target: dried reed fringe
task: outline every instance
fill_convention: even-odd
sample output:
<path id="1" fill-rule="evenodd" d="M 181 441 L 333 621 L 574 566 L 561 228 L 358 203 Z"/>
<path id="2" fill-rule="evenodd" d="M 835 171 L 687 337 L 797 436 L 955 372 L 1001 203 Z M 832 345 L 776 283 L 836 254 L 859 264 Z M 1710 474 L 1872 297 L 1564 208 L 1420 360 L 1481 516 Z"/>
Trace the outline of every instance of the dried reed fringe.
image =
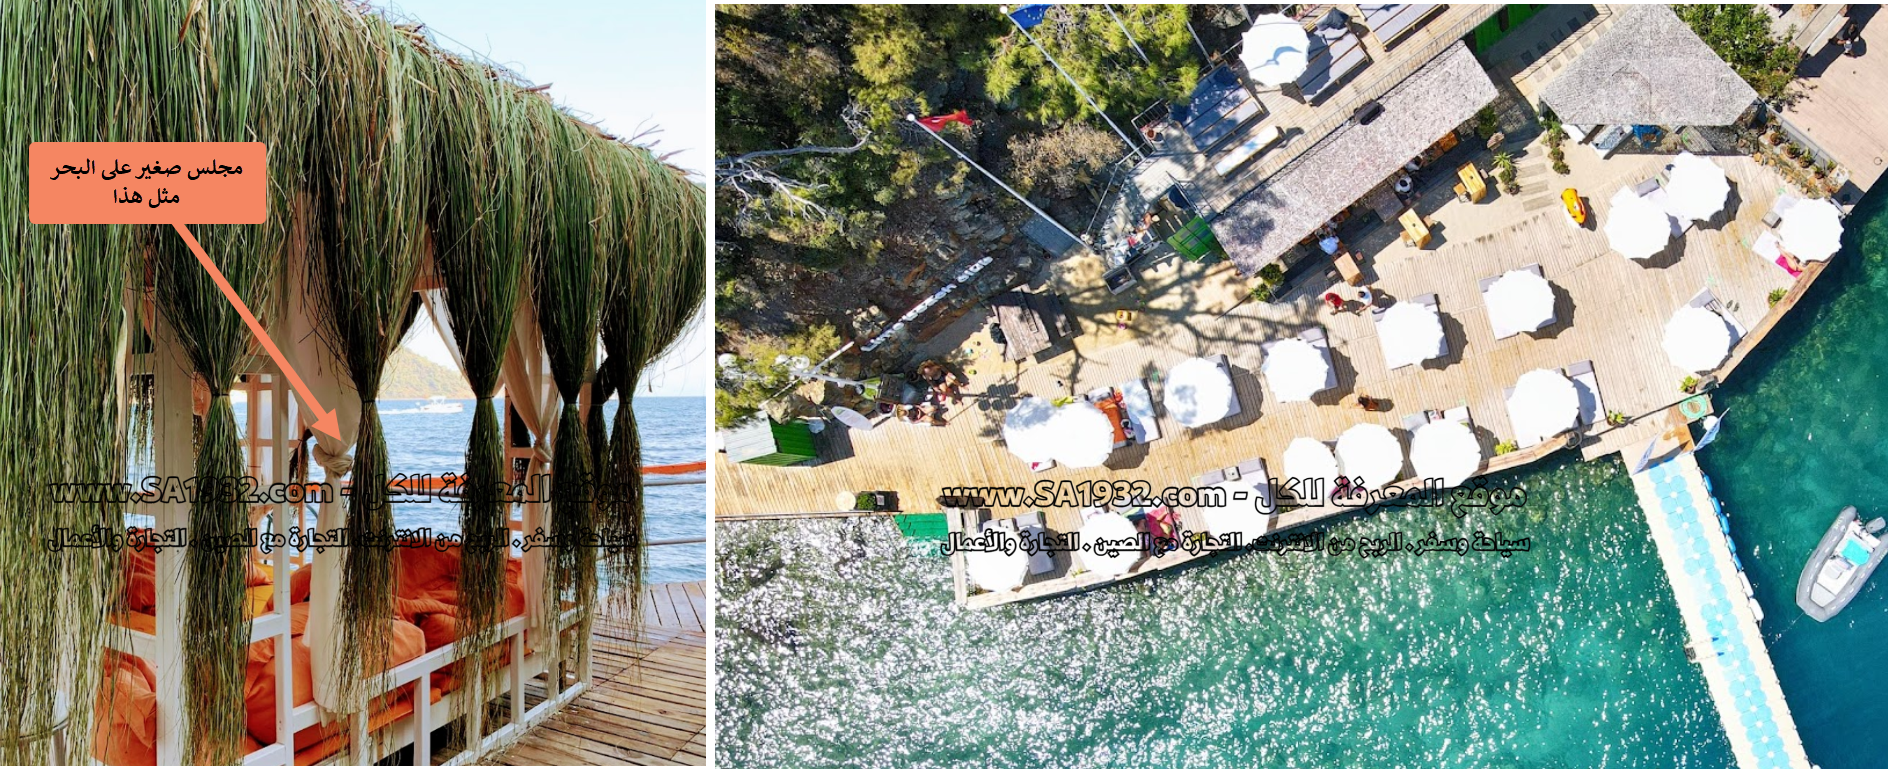
<path id="1" fill-rule="evenodd" d="M 546 185 L 542 164 L 534 161 L 534 132 L 524 99 L 537 99 L 489 68 L 454 58 L 439 73 L 441 109 L 451 115 L 439 132 L 431 214 L 436 250 L 434 262 L 443 289 L 445 315 L 464 362 L 465 373 L 477 399 L 465 460 L 465 492 L 460 502 L 462 535 L 457 650 L 463 656 L 458 676 L 467 693 L 456 701 L 455 718 L 465 718 L 454 739 L 461 745 L 474 743 L 485 734 L 483 704 L 497 692 L 497 674 L 505 655 L 484 652 L 498 641 L 505 608 L 510 505 L 505 487 L 504 449 L 494 399 L 525 276 L 530 275 L 535 218 L 543 207 Z"/>
<path id="2" fill-rule="evenodd" d="M 395 559 L 387 546 L 393 535 L 393 515 L 386 484 L 389 471 L 385 439 L 375 402 L 386 360 L 398 343 L 422 259 L 436 103 L 433 82 L 437 60 L 417 50 L 406 33 L 385 20 L 339 4 L 315 3 L 311 15 L 318 34 L 319 100 L 309 173 L 316 201 L 309 278 L 320 336 L 345 367 L 363 402 L 349 500 L 340 612 L 343 708 L 364 708 L 364 660 L 384 661 L 389 648 Z"/>
<path id="3" fill-rule="evenodd" d="M 31 141 L 127 140 L 141 101 L 130 89 L 116 88 L 116 76 L 133 57 L 127 48 L 108 45 L 130 21 L 112 2 L 42 4 L 9 2 L 0 4 L 0 143 L 11 159 L 0 166 L 0 188 L 17 191 L 0 201 L 0 316 L 0 465 L 0 573 L 20 609 L 0 613 L 0 764 L 43 764 L 51 760 L 51 729 L 63 724 L 69 752 L 89 756 L 106 618 L 122 596 L 119 553 L 87 548 L 50 552 L 44 544 L 58 530 L 122 525 L 123 504 L 49 502 L 48 484 L 112 482 L 124 474 L 117 360 L 121 338 L 130 229 L 117 226 L 32 225 L 27 214 L 25 149 Z M 60 707 L 62 687 L 70 700 Z"/>

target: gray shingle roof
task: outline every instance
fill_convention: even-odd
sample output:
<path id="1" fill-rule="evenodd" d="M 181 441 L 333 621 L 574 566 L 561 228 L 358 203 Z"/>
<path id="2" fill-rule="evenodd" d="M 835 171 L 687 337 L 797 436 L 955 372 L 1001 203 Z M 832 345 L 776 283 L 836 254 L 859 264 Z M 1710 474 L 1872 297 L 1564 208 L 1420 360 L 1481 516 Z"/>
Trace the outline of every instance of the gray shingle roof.
<path id="1" fill-rule="evenodd" d="M 1542 91 L 1542 98 L 1564 122 L 1586 125 L 1730 126 L 1757 98 L 1756 92 L 1666 5 L 1641 5 L 1622 12 L 1611 28 L 1607 30 Z"/>
<path id="2" fill-rule="evenodd" d="M 1351 205 L 1444 135 L 1466 121 L 1496 97 L 1496 88 L 1466 46 L 1456 43 L 1377 100 L 1384 110 L 1370 125 L 1343 124 L 1265 182 L 1233 202 L 1212 224 L 1216 235 L 1241 273 L 1249 276 L 1290 249 L 1336 213 Z"/>

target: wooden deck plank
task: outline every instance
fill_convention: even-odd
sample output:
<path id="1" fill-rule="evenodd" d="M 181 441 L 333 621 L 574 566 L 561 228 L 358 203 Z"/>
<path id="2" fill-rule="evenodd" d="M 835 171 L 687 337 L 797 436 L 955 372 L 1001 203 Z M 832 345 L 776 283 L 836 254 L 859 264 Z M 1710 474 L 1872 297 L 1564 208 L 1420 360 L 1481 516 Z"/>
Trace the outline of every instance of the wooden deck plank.
<path id="1" fill-rule="evenodd" d="M 593 626 L 592 688 L 571 704 L 525 734 L 511 747 L 486 759 L 486 763 L 504 765 L 706 765 L 706 636 L 691 597 L 706 595 L 699 582 L 685 585 L 645 585 L 644 627 L 630 628 L 628 618 L 611 614 L 606 603 Z M 543 701 L 543 684 L 535 681 L 526 688 L 528 705 Z"/>
<path id="2" fill-rule="evenodd" d="M 1665 254 L 1646 261 L 1629 260 L 1612 251 L 1603 230 L 1613 191 L 1656 174 L 1669 157 L 1627 154 L 1603 160 L 1583 146 L 1568 150 L 1571 177 L 1546 172 L 1544 157 L 1525 157 L 1519 165 L 1530 182 L 1520 195 L 1499 194 L 1480 204 L 1444 202 L 1425 208 L 1436 221 L 1437 244 L 1420 251 L 1394 242 L 1372 250 L 1364 268 L 1378 294 L 1401 300 L 1435 292 L 1452 355 L 1417 366 L 1388 371 L 1369 315 L 1333 312 L 1318 300 L 1326 286 L 1313 278 L 1271 303 L 1245 301 L 1248 285 L 1225 264 L 1203 268 L 1189 263 L 1144 271 L 1141 286 L 1115 298 L 1101 285 L 1099 260 L 1078 257 L 1058 263 L 1054 289 L 1066 296 L 1083 328 L 1072 351 L 1043 362 L 1005 364 L 985 354 L 968 363 L 972 392 L 1001 393 L 954 408 L 946 428 L 884 424 L 871 431 L 848 431 L 851 454 L 813 466 L 780 468 L 732 464 L 717 456 L 716 514 L 724 520 L 824 510 L 839 493 L 890 489 L 906 511 L 932 510 L 946 486 L 1034 486 L 1038 481 L 1146 479 L 1157 489 L 1184 485 L 1204 471 L 1262 457 L 1275 478 L 1283 473 L 1282 450 L 1297 436 L 1330 441 L 1355 423 L 1370 422 L 1389 427 L 1408 445 L 1401 418 L 1423 410 L 1468 406 L 1491 473 L 1551 454 L 1555 445 L 1494 457 L 1493 448 L 1514 436 L 1502 391 L 1526 371 L 1592 360 L 1606 409 L 1634 417 L 1658 412 L 1684 397 L 1678 386 L 1685 373 L 1669 362 L 1662 348 L 1663 326 L 1699 289 L 1710 288 L 1740 325 L 1751 330 L 1717 373 L 1726 376 L 1822 270 L 1813 262 L 1799 280 L 1748 250 L 1786 181 L 1745 156 L 1713 156 L 1733 184 L 1731 213 L 1690 229 Z M 1104 467 L 1032 473 L 1000 443 L 1002 415 L 1024 393 L 1056 398 L 1141 378 L 1162 398 L 1160 374 L 1187 357 L 1227 354 L 1243 413 L 1200 429 L 1182 427 L 1160 409 L 1161 440 L 1117 450 Z M 1295 334 L 1314 325 L 1327 330 L 1340 385 L 1306 403 L 1279 403 L 1262 379 L 1259 342 Z M 1536 262 L 1555 288 L 1558 322 L 1533 333 L 1495 340 L 1477 281 Z M 960 601 L 975 606 L 1093 586 L 1070 581 L 1068 554 L 1055 553 L 1055 568 L 1009 596 L 969 595 L 960 575 L 952 581 Z M 1575 227 L 1556 202 L 1565 187 L 1578 188 L 1595 213 L 1587 227 Z M 1043 510 L 1050 531 L 1079 530 L 1079 510 L 1054 506 Z M 1279 524 L 1285 528 L 1339 514 L 1335 506 L 1288 511 Z M 1391 403 L 1389 411 L 1365 412 L 1349 404 L 1359 392 Z M 1139 318 L 1125 329 L 1113 324 L 1113 308 L 1135 307 Z M 1204 522 L 1186 510 L 1183 528 L 1202 531 Z M 1773 309 L 1767 295 L 1778 288 L 1789 295 Z M 1604 439 L 1606 424 L 1587 429 L 1587 439 Z M 1000 507 L 997 517 L 1024 512 Z"/>

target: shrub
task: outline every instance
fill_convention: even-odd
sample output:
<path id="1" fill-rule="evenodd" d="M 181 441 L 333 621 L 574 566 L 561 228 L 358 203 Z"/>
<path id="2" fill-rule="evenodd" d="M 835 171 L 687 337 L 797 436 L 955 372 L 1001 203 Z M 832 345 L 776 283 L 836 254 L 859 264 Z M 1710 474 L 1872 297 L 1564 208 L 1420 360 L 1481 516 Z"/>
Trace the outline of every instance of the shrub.
<path id="1" fill-rule="evenodd" d="M 1248 298 L 1253 301 L 1260 302 L 1268 302 L 1272 298 L 1273 290 L 1273 286 L 1262 284 L 1253 286 L 1249 291 Z"/>
<path id="2" fill-rule="evenodd" d="M 1477 134 L 1484 139 L 1494 136 L 1499 130 L 1499 116 L 1492 107 L 1484 107 L 1475 115 L 1475 129 Z"/>
<path id="3" fill-rule="evenodd" d="M 1497 455 L 1502 455 L 1514 452 L 1518 450 L 1518 444 L 1514 441 L 1510 440 L 1500 442 L 1495 447 L 1493 452 Z"/>
<path id="4" fill-rule="evenodd" d="M 1770 291 L 1767 298 L 1769 306 L 1774 307 L 1787 296 L 1787 289 L 1779 288 Z"/>
<path id="5" fill-rule="evenodd" d="M 1687 375 L 1681 382 L 1681 390 L 1687 393 L 1694 393 L 1701 381 L 1694 375 Z"/>
<path id="6" fill-rule="evenodd" d="M 1794 79 L 1801 52 L 1774 33 L 1769 16 L 1755 5 L 1686 4 L 1673 6 L 1673 11 L 1708 45 L 1766 100 L 1777 100 L 1785 97 Z"/>
<path id="7" fill-rule="evenodd" d="M 1570 168 L 1564 159 L 1555 159 L 1552 166 L 1553 170 L 1560 175 L 1565 175 L 1570 174 Z"/>
<path id="8" fill-rule="evenodd" d="M 1277 286 L 1282 284 L 1284 276 L 1283 270 L 1277 263 L 1271 263 L 1266 265 L 1259 270 L 1258 277 L 1268 286 Z"/>
<path id="9" fill-rule="evenodd" d="M 1608 411 L 1606 417 L 1608 424 L 1614 426 L 1623 426 L 1629 421 L 1627 416 L 1623 413 L 1618 411 Z"/>

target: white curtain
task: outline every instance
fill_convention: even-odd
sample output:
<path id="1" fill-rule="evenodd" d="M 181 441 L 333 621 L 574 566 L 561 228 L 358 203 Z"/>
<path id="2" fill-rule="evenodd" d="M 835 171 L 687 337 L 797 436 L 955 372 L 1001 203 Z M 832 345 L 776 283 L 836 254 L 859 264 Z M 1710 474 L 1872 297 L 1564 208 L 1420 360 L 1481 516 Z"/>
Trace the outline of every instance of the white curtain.
<path id="1" fill-rule="evenodd" d="M 290 257 L 286 303 L 286 336 L 282 341 L 283 354 L 323 408 L 335 410 L 341 438 L 316 431 L 312 459 L 323 468 L 334 493 L 319 505 L 317 531 L 345 529 L 349 515 L 338 494 L 341 482 L 352 469 L 352 453 L 358 440 L 361 402 L 344 363 L 334 357 L 316 329 L 317 317 L 305 286 L 306 265 L 298 253 Z M 338 622 L 345 550 L 331 548 L 313 555 L 309 618 L 306 631 L 312 654 L 310 662 L 316 704 L 333 713 L 356 712 L 363 703 L 341 701 L 345 681 L 340 678 L 342 630 Z M 311 427 L 316 417 L 308 403 L 297 410 L 302 428 Z"/>
<path id="2" fill-rule="evenodd" d="M 520 300 L 514 319 L 513 332 L 505 355 L 501 378 L 506 400 L 518 413 L 533 437 L 536 450 L 526 471 L 526 480 L 548 472 L 551 458 L 550 446 L 555 435 L 562 401 L 555 387 L 534 306 L 527 292 Z M 542 615 L 547 553 L 546 548 L 538 547 L 523 553 L 522 585 L 525 596 L 527 624 L 535 628 Z M 539 488 L 533 486 L 524 510 L 524 530 L 527 535 L 540 529 L 548 533 L 550 529 L 548 502 L 539 498 Z"/>

